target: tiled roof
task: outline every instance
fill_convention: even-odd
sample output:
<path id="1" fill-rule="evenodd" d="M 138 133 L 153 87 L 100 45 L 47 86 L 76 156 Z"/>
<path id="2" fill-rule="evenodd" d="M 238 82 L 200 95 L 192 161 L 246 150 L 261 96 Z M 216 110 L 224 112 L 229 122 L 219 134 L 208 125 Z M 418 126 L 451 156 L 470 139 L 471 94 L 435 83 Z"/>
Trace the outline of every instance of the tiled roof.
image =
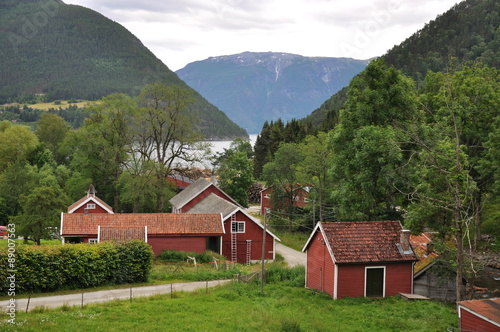
<path id="1" fill-rule="evenodd" d="M 103 207 L 103 208 L 108 210 L 112 212 L 113 208 L 96 196 L 84 196 L 79 200 L 68 207 L 68 212 L 72 211 L 76 209 L 88 201 L 89 199 L 92 200 Z"/>
<path id="2" fill-rule="evenodd" d="M 98 226 L 105 227 L 124 227 L 133 228 L 148 226 L 148 234 L 176 234 L 180 235 L 193 234 L 204 234 L 223 235 L 224 231 L 220 214 L 174 214 L 162 213 L 160 214 L 91 214 L 87 215 L 81 214 L 63 214 L 62 218 L 61 233 L 64 236 L 73 235 L 97 235 L 98 231 Z"/>
<path id="3" fill-rule="evenodd" d="M 206 197 L 190 209 L 187 213 L 221 213 L 224 219 L 238 209 L 238 207 L 230 202 L 212 193 Z"/>
<path id="4" fill-rule="evenodd" d="M 144 241 L 146 236 L 145 235 L 145 227 L 100 227 L 99 242 L 107 241 L 111 241 L 121 242 L 131 240 L 140 240 Z"/>
<path id="5" fill-rule="evenodd" d="M 397 245 L 400 241 L 400 234 L 402 227 L 399 221 L 372 221 L 370 222 L 327 222 L 321 224 L 335 259 L 336 263 L 386 262 L 397 261 L 412 261 L 416 260 L 415 254 L 402 254 Z"/>
<path id="6" fill-rule="evenodd" d="M 496 323 L 496 324 L 500 324 L 500 298 L 492 298 L 494 299 L 474 300 L 464 301 L 458 302 L 458 305 L 466 308 L 472 311 L 477 314 L 482 316 Z"/>
<path id="7" fill-rule="evenodd" d="M 181 208 L 194 198 L 200 193 L 211 185 L 213 184 L 202 177 L 191 184 L 178 194 L 169 200 L 174 207 Z"/>

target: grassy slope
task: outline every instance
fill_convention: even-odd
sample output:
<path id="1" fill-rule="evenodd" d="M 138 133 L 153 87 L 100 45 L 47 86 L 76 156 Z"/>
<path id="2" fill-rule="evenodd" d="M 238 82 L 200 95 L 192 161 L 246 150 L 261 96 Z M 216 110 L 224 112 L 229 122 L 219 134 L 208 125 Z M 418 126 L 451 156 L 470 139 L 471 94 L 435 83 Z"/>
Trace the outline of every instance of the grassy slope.
<path id="1" fill-rule="evenodd" d="M 411 302 L 394 298 L 380 299 L 346 299 L 334 301 L 326 296 L 302 288 L 273 285 L 266 286 L 264 295 L 259 294 L 259 285 L 232 284 L 220 288 L 212 289 L 206 295 L 205 290 L 195 293 L 179 293 L 170 299 L 170 294 L 138 299 L 132 301 L 114 301 L 106 304 L 87 306 L 82 309 L 65 307 L 50 311 L 42 309 L 28 314 L 17 312 L 16 320 L 20 325 L 12 326 L 4 322 L 0 323 L 0 330 L 5 331 L 73 331 L 77 325 L 79 331 L 274 331 L 443 331 L 452 326 L 457 326 L 457 316 L 453 309 L 434 302 Z"/>

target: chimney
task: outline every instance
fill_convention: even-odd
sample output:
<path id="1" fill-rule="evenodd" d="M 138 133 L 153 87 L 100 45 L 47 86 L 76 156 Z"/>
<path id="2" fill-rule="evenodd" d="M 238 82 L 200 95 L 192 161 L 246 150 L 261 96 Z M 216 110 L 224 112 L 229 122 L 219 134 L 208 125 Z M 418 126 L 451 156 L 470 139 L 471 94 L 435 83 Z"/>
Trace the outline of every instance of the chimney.
<path id="1" fill-rule="evenodd" d="M 410 236 L 410 230 L 406 230 L 402 229 L 400 232 L 400 242 L 401 248 L 406 254 L 406 252 L 410 252 L 411 253 Z"/>

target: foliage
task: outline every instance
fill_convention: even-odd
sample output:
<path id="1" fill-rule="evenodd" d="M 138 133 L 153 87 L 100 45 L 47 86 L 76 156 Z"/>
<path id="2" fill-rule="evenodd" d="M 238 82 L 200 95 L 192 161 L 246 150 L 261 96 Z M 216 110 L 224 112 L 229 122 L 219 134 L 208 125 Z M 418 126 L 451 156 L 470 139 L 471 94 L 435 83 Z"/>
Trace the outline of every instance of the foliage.
<path id="1" fill-rule="evenodd" d="M 31 239 L 39 245 L 41 240 L 49 238 L 55 233 L 59 224 L 60 213 L 67 207 L 67 202 L 61 192 L 55 190 L 53 186 L 42 186 L 34 189 L 27 195 L 21 195 L 20 200 L 23 211 L 23 213 L 13 218 L 12 222 L 16 224 L 17 234 L 27 239 Z"/>
<path id="2" fill-rule="evenodd" d="M 305 267 L 300 265 L 293 268 L 278 266 L 272 266 L 266 269 L 266 283 L 278 283 L 294 287 L 302 287 L 305 283 Z"/>
<path id="3" fill-rule="evenodd" d="M 339 124 L 330 134 L 330 143 L 333 153 L 331 170 L 335 184 L 332 194 L 335 201 L 339 206 L 337 218 L 341 220 L 377 220 L 396 219 L 401 217 L 399 210 L 404 198 L 396 188 L 405 186 L 406 179 L 397 171 L 410 160 L 411 156 L 403 153 L 404 147 L 399 142 L 404 141 L 404 134 L 393 126 L 417 117 L 416 92 L 412 81 L 405 77 L 397 70 L 392 67 L 388 67 L 379 59 L 370 63 L 366 70 L 353 80 L 349 86 L 349 93 L 346 109 L 341 112 Z"/>
<path id="4" fill-rule="evenodd" d="M 17 246 L 15 254 L 16 280 L 16 294 L 54 291 L 62 289 L 75 289 L 93 287 L 101 285 L 142 282 L 147 281 L 151 266 L 153 254 L 150 245 L 140 241 L 132 241 L 116 245 L 108 242 L 92 245 L 85 244 L 57 246 Z M 6 277 L 7 269 L 0 271 L 2 283 L 0 283 L 0 294 L 6 294 L 9 288 Z M 2 266 L 7 266 L 7 249 L 0 250 L 0 261 Z"/>
<path id="5" fill-rule="evenodd" d="M 224 152 L 217 156 L 215 165 L 217 173 L 219 177 L 218 181 L 219 187 L 235 200 L 242 206 L 247 207 L 249 202 L 248 191 L 254 182 L 253 175 L 252 147 L 248 141 L 244 141 L 240 139 L 237 139 L 232 142 L 229 149 L 224 149 Z"/>
<path id="6" fill-rule="evenodd" d="M 172 250 L 164 250 L 157 256 L 157 260 L 163 262 L 187 262 L 189 257 L 195 258 L 197 263 L 212 263 L 214 258 L 215 253 L 208 251 L 203 253 L 191 252 L 187 252 Z"/>
<path id="7" fill-rule="evenodd" d="M 38 138 L 36 136 L 28 127 L 19 125 L 14 125 L 7 121 L 0 122 L 0 172 L 5 171 L 10 164 L 19 163 L 26 161 L 29 155 L 37 146 L 39 142 Z"/>
<path id="8" fill-rule="evenodd" d="M 63 118 L 55 114 L 49 113 L 44 113 L 41 117 L 37 122 L 37 128 L 35 132 L 40 142 L 44 143 L 46 148 L 50 150 L 55 157 L 55 158 L 60 164 L 63 160 L 63 156 L 59 156 L 59 146 L 62 142 L 66 136 L 69 130 L 69 127 Z"/>

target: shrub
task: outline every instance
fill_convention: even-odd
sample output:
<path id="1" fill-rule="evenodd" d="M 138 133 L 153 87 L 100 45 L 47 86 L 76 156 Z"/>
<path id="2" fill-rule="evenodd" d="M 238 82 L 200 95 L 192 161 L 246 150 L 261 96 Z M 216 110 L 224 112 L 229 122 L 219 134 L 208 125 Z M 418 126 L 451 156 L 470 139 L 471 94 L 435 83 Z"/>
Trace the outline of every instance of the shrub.
<path id="1" fill-rule="evenodd" d="M 188 261 L 188 257 L 194 257 L 197 263 L 208 263 L 213 262 L 213 257 L 219 258 L 223 256 L 218 255 L 211 251 L 206 251 L 202 253 L 191 252 L 187 252 L 171 250 L 165 250 L 158 255 L 157 260 L 163 262 L 169 262 L 173 263 L 186 262 Z"/>
<path id="2" fill-rule="evenodd" d="M 141 282 L 146 281 L 151 267 L 153 254 L 150 245 L 140 241 L 133 241 L 120 244 L 115 244 L 108 242 L 93 245 L 81 244 L 57 246 L 17 246 L 15 254 L 15 294 L 45 292 L 66 289 L 73 289 L 93 287 L 110 284 Z M 6 295 L 9 291 L 9 283 L 7 277 L 7 269 L 1 269 L 0 274 L 0 294 Z M 0 265 L 7 266 L 8 253 L 3 249 L 0 253 Z"/>
<path id="3" fill-rule="evenodd" d="M 303 287 L 305 283 L 305 270 L 304 266 L 289 267 L 277 266 L 272 266 L 266 270 L 266 282 L 270 283 L 274 283 L 283 282 L 285 285 L 297 287 Z"/>

